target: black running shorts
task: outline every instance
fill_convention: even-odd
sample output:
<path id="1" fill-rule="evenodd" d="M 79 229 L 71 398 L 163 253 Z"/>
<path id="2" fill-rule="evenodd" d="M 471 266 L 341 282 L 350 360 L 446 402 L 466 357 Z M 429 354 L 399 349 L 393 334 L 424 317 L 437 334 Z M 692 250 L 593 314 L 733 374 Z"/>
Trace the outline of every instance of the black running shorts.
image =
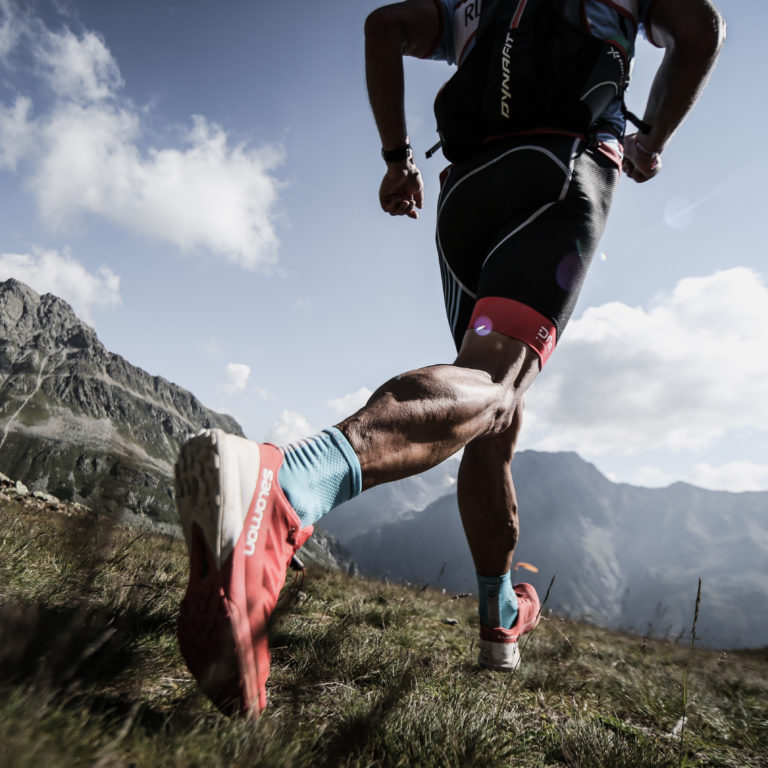
<path id="1" fill-rule="evenodd" d="M 574 308 L 585 274 L 602 233 L 619 176 L 619 158 L 606 147 L 591 148 L 582 139 L 556 134 L 530 134 L 490 145 L 471 160 L 451 166 L 443 172 L 437 219 L 437 243 L 447 316 L 458 349 L 468 328 L 482 334 L 495 330 L 523 341 L 539 353 L 543 365 L 556 344 Z"/>

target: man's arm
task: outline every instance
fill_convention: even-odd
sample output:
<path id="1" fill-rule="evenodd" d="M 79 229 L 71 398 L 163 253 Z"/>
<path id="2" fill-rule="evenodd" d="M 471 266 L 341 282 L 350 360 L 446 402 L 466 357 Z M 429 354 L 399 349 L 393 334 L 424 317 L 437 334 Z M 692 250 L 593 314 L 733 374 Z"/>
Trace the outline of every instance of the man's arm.
<path id="1" fill-rule="evenodd" d="M 405 117 L 404 92 L 403 55 L 422 57 L 428 54 L 440 31 L 440 15 L 434 0 L 407 0 L 399 3 L 382 7 L 372 12 L 366 20 L 365 29 L 366 78 L 370 103 L 382 143 L 382 149 L 388 151 L 401 149 L 409 143 Z M 404 159 L 387 163 L 387 171 L 380 187 L 380 200 L 383 210 L 393 215 L 405 215 L 418 219 L 416 208 L 421 208 L 423 203 L 423 184 L 420 172 L 410 157 Z"/>
<path id="2" fill-rule="evenodd" d="M 707 0 L 659 0 L 652 12 L 653 31 L 656 42 L 666 49 L 664 57 L 654 79 L 643 118 L 651 127 L 649 134 L 638 133 L 626 138 L 624 168 L 628 176 L 638 182 L 643 182 L 655 176 L 661 168 L 660 156 L 670 138 L 688 114 L 700 95 L 714 65 L 725 37 L 725 23 L 716 8 Z"/>

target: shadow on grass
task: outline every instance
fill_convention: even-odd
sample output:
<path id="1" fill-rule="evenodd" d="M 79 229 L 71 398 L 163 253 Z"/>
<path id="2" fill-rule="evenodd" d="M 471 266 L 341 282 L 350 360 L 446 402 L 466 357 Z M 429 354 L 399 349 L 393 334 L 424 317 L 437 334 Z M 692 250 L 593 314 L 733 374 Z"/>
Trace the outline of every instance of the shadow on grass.
<path id="1" fill-rule="evenodd" d="M 4 587 L 0 604 L 0 688 L 25 691 L 43 706 L 64 707 L 122 721 L 129 715 L 150 729 L 163 729 L 168 713 L 154 710 L 140 691 L 144 671 L 168 646 L 175 627 L 178 578 L 168 566 L 168 550 L 158 541 L 149 541 L 145 534 L 129 531 L 101 515 L 85 512 L 65 514 L 11 504 L 1 507 L 4 536 L 0 543 L 0 582 Z M 174 699 L 178 706 L 183 690 Z"/>
<path id="2" fill-rule="evenodd" d="M 0 606 L 0 681 L 41 690 L 54 691 L 65 697 L 87 686 L 109 684 L 136 662 L 135 640 L 139 637 L 167 628 L 167 618 L 158 616 L 148 616 L 129 607 L 117 614 L 99 607 L 89 607 L 84 604 L 72 608 L 44 607 L 36 605 L 8 604 Z"/>

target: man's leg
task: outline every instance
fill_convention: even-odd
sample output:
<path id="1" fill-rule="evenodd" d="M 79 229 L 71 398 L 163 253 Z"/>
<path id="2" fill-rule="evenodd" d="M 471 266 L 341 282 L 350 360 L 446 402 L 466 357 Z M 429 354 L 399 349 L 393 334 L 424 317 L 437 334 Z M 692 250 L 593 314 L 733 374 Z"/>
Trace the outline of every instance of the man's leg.
<path id="1" fill-rule="evenodd" d="M 507 573 L 511 568 L 514 550 L 519 537 L 518 506 L 510 466 L 522 424 L 523 401 L 519 400 L 510 428 L 501 434 L 478 438 L 467 445 L 464 451 L 459 471 L 457 487 L 458 502 L 463 525 L 476 570 L 481 576 L 492 577 Z"/>
<path id="2" fill-rule="evenodd" d="M 489 669 L 514 670 L 521 664 L 517 641 L 521 635 L 534 629 L 539 620 L 540 604 L 536 590 L 529 584 L 513 584 L 510 569 L 519 534 L 518 507 L 510 466 L 521 428 L 524 403 L 522 399 L 518 403 L 509 429 L 502 434 L 480 437 L 466 446 L 460 466 L 457 493 L 462 521 L 477 573 L 480 626 L 479 663 Z"/>
<path id="3" fill-rule="evenodd" d="M 363 489 L 418 473 L 438 464 L 478 437 L 504 434 L 509 430 L 519 401 L 540 370 L 539 356 L 526 344 L 494 331 L 484 336 L 468 331 L 455 364 L 427 367 L 395 377 L 377 390 L 364 408 L 338 425 L 355 451 L 361 465 Z"/>
<path id="4" fill-rule="evenodd" d="M 431 366 L 397 376 L 378 389 L 362 409 L 330 430 L 282 449 L 285 458 L 277 479 L 304 526 L 313 524 L 332 508 L 370 487 L 421 472 L 446 459 L 479 434 L 497 434 L 508 430 L 517 400 L 539 371 L 539 358 L 528 346 L 503 334 L 493 333 L 483 336 L 469 331 L 454 365 Z"/>

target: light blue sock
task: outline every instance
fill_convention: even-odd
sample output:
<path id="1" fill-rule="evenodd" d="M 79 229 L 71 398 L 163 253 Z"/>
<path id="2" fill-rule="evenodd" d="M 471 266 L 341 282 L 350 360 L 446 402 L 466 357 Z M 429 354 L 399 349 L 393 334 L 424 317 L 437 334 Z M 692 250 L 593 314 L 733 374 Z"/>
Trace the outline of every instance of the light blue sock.
<path id="1" fill-rule="evenodd" d="M 501 576 L 493 577 L 487 577 L 477 574 L 479 593 L 479 610 L 481 623 L 490 628 L 501 627 L 505 629 L 511 628 L 517 619 L 518 613 L 518 601 L 512 586 L 510 572 Z"/>
<path id="2" fill-rule="evenodd" d="M 279 482 L 285 494 L 304 526 L 313 524 L 330 510 L 360 493 L 362 489 L 362 480 L 360 463 L 353 449 L 342 433 L 337 428 L 333 427 L 315 436 L 298 441 L 283 448 L 284 460 L 279 473 Z"/>

